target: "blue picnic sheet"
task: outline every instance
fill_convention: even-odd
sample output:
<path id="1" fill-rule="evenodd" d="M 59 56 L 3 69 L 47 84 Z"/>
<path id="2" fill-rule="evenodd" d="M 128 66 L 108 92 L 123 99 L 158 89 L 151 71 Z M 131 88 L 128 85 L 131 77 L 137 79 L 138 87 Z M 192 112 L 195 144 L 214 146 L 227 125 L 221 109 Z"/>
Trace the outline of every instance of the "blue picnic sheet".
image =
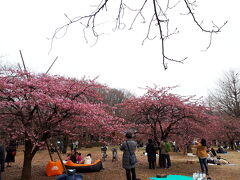
<path id="1" fill-rule="evenodd" d="M 193 180 L 193 178 L 188 176 L 176 175 L 169 175 L 165 178 L 150 177 L 149 179 L 154 180 Z"/>

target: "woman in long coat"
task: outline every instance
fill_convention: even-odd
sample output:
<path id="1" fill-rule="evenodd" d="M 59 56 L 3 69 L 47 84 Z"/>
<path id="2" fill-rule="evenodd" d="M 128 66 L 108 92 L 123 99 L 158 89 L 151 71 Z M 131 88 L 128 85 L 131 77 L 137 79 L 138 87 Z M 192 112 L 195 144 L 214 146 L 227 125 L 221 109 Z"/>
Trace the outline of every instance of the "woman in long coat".
<path id="1" fill-rule="evenodd" d="M 16 144 L 12 141 L 11 140 L 9 144 L 6 148 L 6 153 L 7 153 L 5 161 L 7 163 L 7 167 L 11 167 L 11 163 L 10 165 L 11 162 L 15 162 L 16 148 Z"/>
<path id="2" fill-rule="evenodd" d="M 127 140 L 123 142 L 121 146 L 120 145 L 120 150 L 122 150 L 123 151 L 122 166 L 126 171 L 127 180 L 139 180 L 136 177 L 135 167 L 136 165 L 136 160 L 134 164 L 130 163 L 130 155 L 135 155 L 135 151 L 137 146 L 137 143 L 133 140 L 132 139 L 132 133 L 128 132 L 127 131 L 126 136 Z"/>
<path id="3" fill-rule="evenodd" d="M 147 157 L 148 157 L 149 169 L 155 169 L 156 165 L 156 149 L 157 149 L 154 144 L 152 139 L 150 139 L 149 138 L 148 143 L 146 147 Z"/>

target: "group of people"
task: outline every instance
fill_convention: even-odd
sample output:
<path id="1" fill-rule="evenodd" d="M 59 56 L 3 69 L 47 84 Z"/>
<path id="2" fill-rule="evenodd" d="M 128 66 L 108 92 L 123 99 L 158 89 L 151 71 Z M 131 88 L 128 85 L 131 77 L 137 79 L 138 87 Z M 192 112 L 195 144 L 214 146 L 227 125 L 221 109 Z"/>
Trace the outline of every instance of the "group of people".
<path id="1" fill-rule="evenodd" d="M 126 135 L 126 139 L 120 146 L 120 150 L 123 151 L 122 166 L 126 171 L 127 180 L 141 180 L 136 177 L 136 173 L 135 169 L 137 161 L 135 153 L 137 147 L 137 143 L 132 138 L 133 134 L 127 131 Z M 169 153 L 171 150 L 171 144 L 166 140 L 168 139 L 163 139 L 157 146 L 152 139 L 149 139 L 146 148 L 147 158 L 148 156 L 149 169 L 156 169 L 156 160 L 157 150 L 160 150 L 160 157 L 163 163 L 162 168 L 171 168 L 171 162 Z M 207 148 L 207 144 L 205 139 L 201 139 L 201 141 L 194 141 L 192 148 L 197 148 L 197 154 L 202 172 L 208 175 L 208 168 L 207 163 L 210 158 L 208 157 L 217 157 L 216 151 L 213 148 L 209 149 Z M 4 171 L 4 164 L 6 161 L 8 167 L 12 166 L 10 163 L 15 161 L 16 149 L 16 145 L 12 140 L 6 148 L 7 154 L 5 158 L 5 151 L 4 147 L 0 144 L 0 166 L 1 172 Z M 92 159 L 90 153 L 83 158 L 80 152 L 77 152 L 77 148 L 74 148 L 71 152 L 67 157 L 67 160 L 71 160 L 73 163 L 86 164 L 92 164 Z M 116 153 L 116 149 L 111 150 Z M 217 158 L 219 162 L 220 158 Z M 1 180 L 1 175 L 0 179 Z"/>
<path id="2" fill-rule="evenodd" d="M 74 163 L 83 164 L 92 164 L 92 160 L 91 155 L 90 153 L 85 156 L 84 158 L 82 157 L 80 152 L 77 152 L 77 149 L 75 148 L 70 152 L 72 153 L 68 154 L 67 159 L 67 161 L 70 160 Z"/>
<path id="3" fill-rule="evenodd" d="M 126 172 L 127 180 L 138 180 L 138 178 L 136 178 L 136 174 L 135 167 L 137 162 L 136 159 L 135 151 L 137 146 L 137 143 L 133 140 L 132 139 L 132 134 L 130 133 L 126 133 L 126 136 L 127 140 L 122 143 L 119 149 L 123 151 L 122 165 L 124 169 L 125 168 Z M 156 166 L 156 158 L 157 150 L 160 149 L 160 153 L 161 151 L 160 157 L 163 163 L 163 168 L 170 168 L 171 166 L 171 162 L 170 158 L 169 153 L 171 150 L 171 146 L 167 139 L 163 139 L 157 147 L 155 143 L 154 143 L 152 139 L 149 139 L 146 148 L 147 155 L 148 157 L 149 169 L 154 169 Z M 207 146 L 206 139 L 201 139 L 201 141 L 194 141 L 192 147 L 197 149 L 197 154 L 202 172 L 203 173 L 205 173 L 208 177 L 208 172 L 207 159 L 209 155 L 208 152 L 212 153 L 210 154 L 216 155 L 216 153 L 213 148 L 209 151 L 208 150 Z M 135 156 L 135 160 L 132 160 L 132 156 Z"/>
<path id="4" fill-rule="evenodd" d="M 220 156 L 217 155 L 217 153 L 223 153 L 223 151 L 222 150 L 218 150 L 222 147 L 219 147 L 217 151 L 214 150 L 214 148 L 208 148 L 207 146 L 206 139 L 201 139 L 201 140 L 199 143 L 198 141 L 194 142 L 193 148 L 197 148 L 197 155 L 199 159 L 200 166 L 203 173 L 204 172 L 207 176 L 208 174 L 208 163 L 220 165 L 231 164 L 228 161 Z"/>
<path id="5" fill-rule="evenodd" d="M 156 165 L 156 158 L 157 150 L 160 149 L 160 156 L 162 164 L 159 166 L 165 169 L 170 168 L 171 166 L 171 162 L 169 153 L 171 150 L 171 145 L 167 140 L 166 138 L 162 138 L 164 139 L 160 142 L 160 146 L 159 147 L 154 143 L 152 139 L 148 139 L 148 143 L 146 147 L 146 151 L 148 159 L 149 167 L 149 169 L 155 169 Z"/>
<path id="6" fill-rule="evenodd" d="M 136 173 L 135 166 L 136 168 L 137 159 L 135 153 L 137 147 L 137 143 L 131 138 L 133 137 L 132 133 L 128 132 L 126 134 L 126 141 L 123 142 L 120 146 L 120 150 L 123 150 L 122 167 L 125 169 L 126 173 L 127 180 L 140 180 L 140 179 L 136 177 Z M 159 148 L 154 143 L 152 139 L 149 139 L 146 147 L 146 151 L 148 156 L 149 168 L 153 170 L 156 166 L 156 152 Z M 167 140 L 168 139 L 163 139 L 160 144 L 161 155 L 163 162 L 163 163 L 164 168 L 168 168 L 172 165 L 171 164 L 169 153 L 171 150 L 171 146 Z"/>
<path id="7" fill-rule="evenodd" d="M 214 148 L 212 148 L 207 151 L 208 153 L 207 163 L 209 163 L 219 165 L 223 165 L 230 164 L 227 160 L 218 155 L 217 156 L 218 150 L 216 151 L 215 152 Z"/>
<path id="8" fill-rule="evenodd" d="M 108 147 L 109 146 L 105 145 L 101 147 L 102 157 L 102 161 L 106 161 L 106 159 L 108 155 L 107 154 Z M 117 148 L 113 148 L 111 149 L 112 153 L 112 162 L 117 161 L 118 157 L 117 156 Z"/>

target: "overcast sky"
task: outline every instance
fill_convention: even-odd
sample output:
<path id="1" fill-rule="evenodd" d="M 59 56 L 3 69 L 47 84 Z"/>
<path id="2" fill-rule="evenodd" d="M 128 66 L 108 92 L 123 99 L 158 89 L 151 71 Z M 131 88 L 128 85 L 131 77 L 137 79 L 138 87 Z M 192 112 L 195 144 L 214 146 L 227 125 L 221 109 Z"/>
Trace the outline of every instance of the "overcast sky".
<path id="1" fill-rule="evenodd" d="M 101 2 L 98 0 L 67 0 L 43 0 L 39 1 L 29 0 L 0 0 L 0 49 L 1 63 L 21 63 L 21 59 L 18 50 L 22 51 L 28 70 L 36 72 L 45 72 L 57 55 L 59 57 L 50 72 L 52 74 L 56 74 L 80 78 L 84 76 L 91 78 L 99 76 L 98 80 L 103 83 L 115 88 L 123 88 L 139 95 L 144 92 L 139 87 L 153 86 L 153 84 L 164 86 L 172 86 L 179 85 L 177 93 L 184 95 L 188 95 L 207 96 L 209 90 L 214 88 L 218 79 L 222 77 L 224 72 L 228 71 L 232 68 L 236 69 L 240 68 L 239 49 L 240 36 L 239 33 L 240 25 L 238 17 L 240 16 L 240 2 L 235 0 L 198 0 L 198 5 L 196 15 L 200 22 L 204 19 L 203 24 L 207 29 L 212 21 L 218 25 L 222 25 L 226 21 L 228 21 L 227 25 L 223 28 L 221 33 L 213 36 L 212 45 L 208 51 L 201 51 L 207 47 L 209 35 L 200 31 L 193 22 L 191 18 L 179 14 L 188 12 L 180 4 L 177 8 L 175 21 L 172 19 L 172 27 L 178 26 L 180 33 L 172 37 L 166 44 L 167 54 L 173 58 L 179 58 L 188 57 L 184 64 L 172 63 L 168 63 L 168 68 L 165 72 L 161 60 L 161 48 L 159 39 L 147 41 L 142 45 L 142 41 L 145 37 L 147 24 L 142 24 L 140 17 L 136 22 L 132 31 L 127 28 L 114 32 L 114 23 L 111 23 L 110 16 L 105 19 L 101 19 L 99 26 L 99 31 L 105 34 L 100 36 L 97 43 L 93 46 L 95 41 L 89 32 L 87 44 L 84 38 L 82 28 L 79 23 L 74 24 L 70 26 L 67 33 L 63 38 L 54 40 L 52 51 L 48 54 L 51 42 L 47 39 L 53 35 L 55 29 L 68 22 L 64 14 L 71 18 L 81 15 L 85 15 L 89 13 L 95 2 Z M 108 7 L 110 15 L 111 14 L 110 7 Z"/>

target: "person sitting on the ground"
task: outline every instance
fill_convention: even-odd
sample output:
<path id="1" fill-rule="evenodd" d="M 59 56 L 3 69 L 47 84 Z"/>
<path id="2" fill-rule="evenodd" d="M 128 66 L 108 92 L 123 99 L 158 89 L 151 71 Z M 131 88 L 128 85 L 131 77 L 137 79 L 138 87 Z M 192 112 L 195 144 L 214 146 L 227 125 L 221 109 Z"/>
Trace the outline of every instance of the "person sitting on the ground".
<path id="1" fill-rule="evenodd" d="M 230 164 L 230 162 L 229 162 L 225 159 L 222 158 L 218 159 L 219 164 L 222 165 Z"/>
<path id="2" fill-rule="evenodd" d="M 224 150 L 223 146 L 219 146 L 217 150 L 217 153 L 226 153 L 228 152 Z"/>
<path id="3" fill-rule="evenodd" d="M 71 154 L 69 154 L 71 153 L 67 154 L 67 158 L 66 161 L 70 160 L 70 158 Z"/>
<path id="4" fill-rule="evenodd" d="M 70 160 L 74 163 L 76 163 L 76 155 L 73 149 L 71 152 L 71 154 L 69 160 Z"/>
<path id="5" fill-rule="evenodd" d="M 230 164 L 226 159 L 222 158 L 219 156 L 217 157 L 208 157 L 207 159 L 207 163 L 209 163 L 219 165 L 223 165 Z"/>
<path id="6" fill-rule="evenodd" d="M 87 155 L 84 159 L 84 164 L 91 164 L 92 162 L 91 154 L 90 153 L 88 154 Z"/>
<path id="7" fill-rule="evenodd" d="M 215 152 L 214 148 L 211 148 L 209 152 L 210 156 L 212 157 L 216 157 L 217 155 L 216 150 Z"/>
<path id="8" fill-rule="evenodd" d="M 76 163 L 81 164 L 84 162 L 83 158 L 81 157 L 81 153 L 76 152 L 75 154 L 76 156 Z"/>

